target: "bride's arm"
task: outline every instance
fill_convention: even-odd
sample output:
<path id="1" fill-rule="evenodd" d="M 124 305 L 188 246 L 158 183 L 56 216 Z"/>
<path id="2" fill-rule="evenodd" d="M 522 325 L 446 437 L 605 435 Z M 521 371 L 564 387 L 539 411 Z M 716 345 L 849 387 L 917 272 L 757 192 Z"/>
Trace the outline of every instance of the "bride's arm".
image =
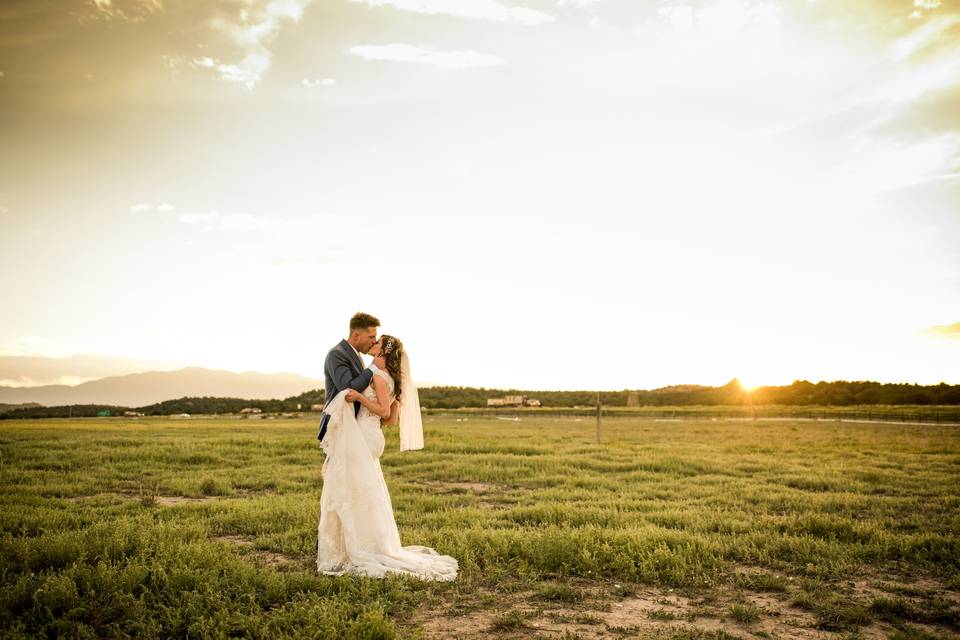
<path id="1" fill-rule="evenodd" d="M 389 416 L 381 420 L 381 426 L 395 426 L 398 424 L 399 412 L 399 400 L 394 400 L 391 404 L 390 408 L 390 412 Z"/>
<path id="2" fill-rule="evenodd" d="M 380 376 L 374 375 L 372 381 L 373 386 L 377 396 L 377 402 L 373 401 L 361 394 L 357 399 L 373 413 L 383 418 L 389 418 L 391 411 L 389 393 L 387 389 L 386 384 Z"/>

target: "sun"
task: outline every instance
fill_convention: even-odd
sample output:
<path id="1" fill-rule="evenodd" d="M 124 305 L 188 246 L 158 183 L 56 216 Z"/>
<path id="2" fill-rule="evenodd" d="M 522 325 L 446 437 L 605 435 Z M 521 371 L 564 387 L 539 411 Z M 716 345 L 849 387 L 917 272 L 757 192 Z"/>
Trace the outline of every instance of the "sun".
<path id="1" fill-rule="evenodd" d="M 743 391 L 747 393 L 751 393 L 755 390 L 761 385 L 755 384 L 743 378 L 738 378 L 737 380 L 740 387 Z"/>

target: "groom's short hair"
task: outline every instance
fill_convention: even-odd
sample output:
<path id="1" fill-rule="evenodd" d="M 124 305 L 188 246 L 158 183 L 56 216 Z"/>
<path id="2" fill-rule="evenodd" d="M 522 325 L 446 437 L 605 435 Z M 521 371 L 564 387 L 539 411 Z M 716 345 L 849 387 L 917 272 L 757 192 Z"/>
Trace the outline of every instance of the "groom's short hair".
<path id="1" fill-rule="evenodd" d="M 358 312 L 350 319 L 350 329 L 351 333 L 357 330 L 367 329 L 371 327 L 379 327 L 381 323 L 376 317 L 362 312 Z"/>

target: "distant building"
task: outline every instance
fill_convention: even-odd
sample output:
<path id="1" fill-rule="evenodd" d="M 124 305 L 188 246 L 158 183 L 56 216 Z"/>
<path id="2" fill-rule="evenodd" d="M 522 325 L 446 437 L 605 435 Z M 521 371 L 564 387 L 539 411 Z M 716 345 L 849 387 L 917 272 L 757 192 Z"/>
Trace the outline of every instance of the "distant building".
<path id="1" fill-rule="evenodd" d="M 310 408 L 310 411 L 315 412 L 319 412 L 323 410 L 324 405 L 320 404 L 312 404 Z"/>
<path id="2" fill-rule="evenodd" d="M 512 395 L 501 398 L 491 398 L 487 399 L 487 407 L 514 407 L 529 406 L 534 407 L 541 406 L 540 401 L 535 399 L 528 399 L 521 395 Z"/>
<path id="3" fill-rule="evenodd" d="M 145 414 L 141 412 L 131 411 L 124 411 L 123 415 L 127 417 L 144 417 Z"/>
<path id="4" fill-rule="evenodd" d="M 242 414 L 259 414 L 263 411 L 259 408 L 244 408 L 239 412 Z"/>
<path id="5" fill-rule="evenodd" d="M 179 413 L 181 414 L 176 414 L 171 417 L 175 418 L 191 418 L 191 414 L 187 413 Z"/>

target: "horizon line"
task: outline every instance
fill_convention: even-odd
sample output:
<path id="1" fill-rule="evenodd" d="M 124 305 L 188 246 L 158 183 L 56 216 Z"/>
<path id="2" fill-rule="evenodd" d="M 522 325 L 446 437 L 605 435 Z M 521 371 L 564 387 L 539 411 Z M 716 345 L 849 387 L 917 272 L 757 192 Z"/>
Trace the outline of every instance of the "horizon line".
<path id="1" fill-rule="evenodd" d="M 737 382 L 745 391 L 752 392 L 765 388 L 788 387 L 799 382 L 806 382 L 811 384 L 854 383 L 872 383 L 886 385 L 938 386 L 942 385 L 953 386 L 960 384 L 943 380 L 933 383 L 925 383 L 914 381 L 884 381 L 876 379 L 824 379 L 796 378 L 790 382 L 779 384 L 756 384 L 744 385 L 739 377 L 735 376 L 723 384 L 707 384 L 688 382 L 666 384 L 651 388 L 628 387 L 618 388 L 536 388 L 506 387 L 460 384 L 445 382 L 416 382 L 418 389 L 445 387 L 481 389 L 491 391 L 558 392 L 589 392 L 602 393 L 655 391 L 677 387 L 723 388 Z M 324 379 L 292 371 L 267 372 L 254 369 L 246 369 L 242 371 L 227 368 L 187 365 L 172 369 L 150 369 L 142 371 L 88 378 L 74 384 L 55 382 L 16 385 L 0 384 L 0 389 L 35 389 L 45 387 L 64 387 L 75 388 L 87 384 L 110 378 L 118 378 L 155 373 L 175 373 L 191 369 L 213 372 L 222 372 L 238 375 L 253 374 L 267 376 L 296 376 L 323 383 Z M 0 353 L 0 357 L 39 357 L 37 356 L 4 356 Z"/>

